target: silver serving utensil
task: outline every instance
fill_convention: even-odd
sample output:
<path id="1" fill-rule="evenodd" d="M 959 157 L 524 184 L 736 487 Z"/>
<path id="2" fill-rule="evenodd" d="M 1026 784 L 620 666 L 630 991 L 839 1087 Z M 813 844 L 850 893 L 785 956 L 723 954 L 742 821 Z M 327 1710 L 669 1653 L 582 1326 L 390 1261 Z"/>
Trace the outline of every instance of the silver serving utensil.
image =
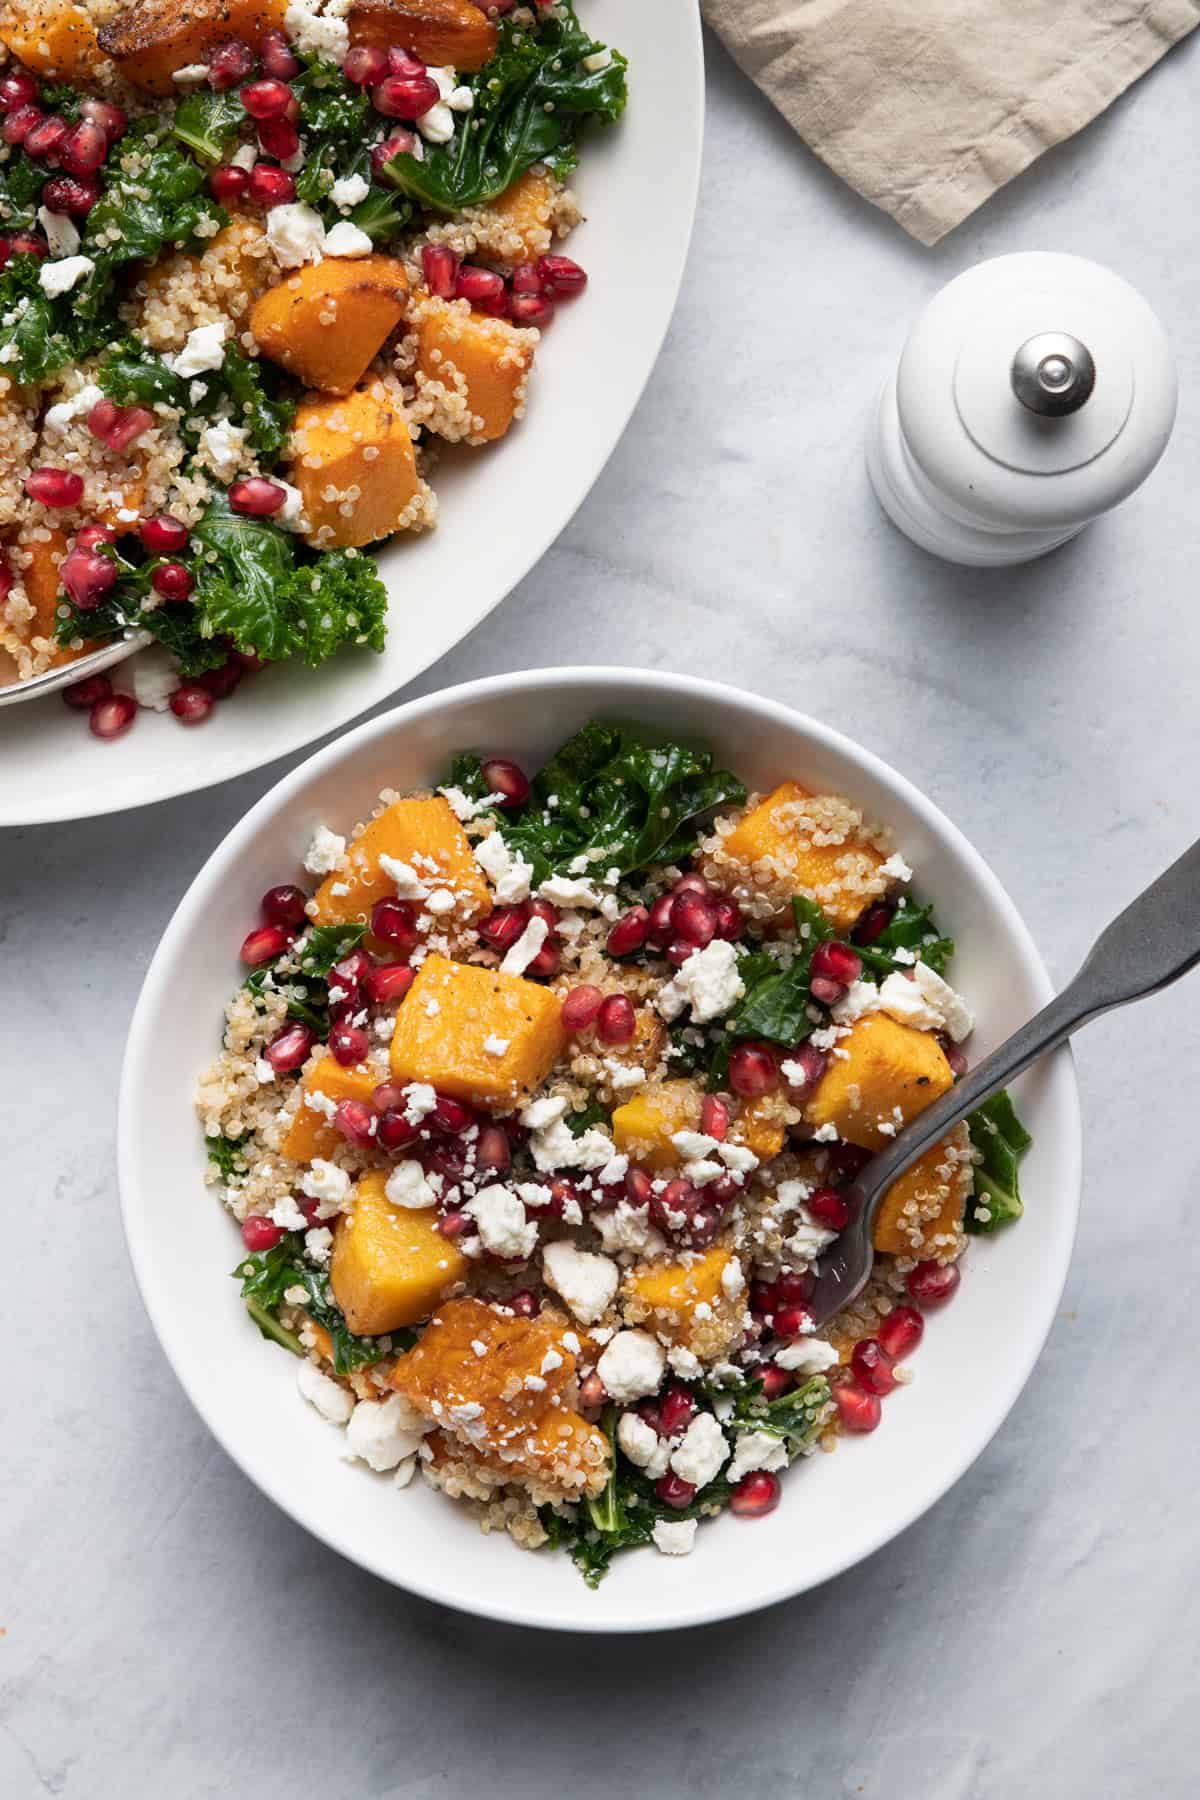
<path id="1" fill-rule="evenodd" d="M 898 1134 L 895 1140 L 866 1164 L 845 1194 L 852 1210 L 851 1220 L 825 1258 L 813 1292 L 806 1305 L 820 1329 L 861 1292 L 868 1280 L 874 1263 L 873 1226 L 883 1196 L 894 1181 L 950 1129 L 1042 1055 L 1062 1044 L 1075 1030 L 1100 1014 L 1168 986 L 1200 962 L 1200 841 L 1127 907 L 1100 936 L 1073 982 L 1051 1002 Z"/>
<path id="2" fill-rule="evenodd" d="M 136 632 L 127 638 L 123 637 L 64 665 L 60 665 L 23 680 L 0 686 L 0 707 L 44 696 L 107 669 L 143 648 L 153 640 L 148 632 Z"/>

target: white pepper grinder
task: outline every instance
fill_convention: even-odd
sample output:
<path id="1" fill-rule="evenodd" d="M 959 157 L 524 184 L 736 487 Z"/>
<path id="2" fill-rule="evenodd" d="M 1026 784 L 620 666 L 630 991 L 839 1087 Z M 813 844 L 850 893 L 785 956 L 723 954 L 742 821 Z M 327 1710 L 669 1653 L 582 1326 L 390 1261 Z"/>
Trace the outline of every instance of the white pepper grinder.
<path id="1" fill-rule="evenodd" d="M 867 467 L 878 498 L 893 522 L 923 548 L 954 563 L 996 567 L 1032 559 L 1062 544 L 1134 491 L 1156 465 L 1168 442 L 1177 409 L 1177 376 L 1165 331 L 1146 301 L 1114 272 L 1085 259 L 1058 253 L 1023 253 L 988 260 L 954 279 L 933 298 L 912 329 L 895 375 L 884 388 L 868 439 Z"/>

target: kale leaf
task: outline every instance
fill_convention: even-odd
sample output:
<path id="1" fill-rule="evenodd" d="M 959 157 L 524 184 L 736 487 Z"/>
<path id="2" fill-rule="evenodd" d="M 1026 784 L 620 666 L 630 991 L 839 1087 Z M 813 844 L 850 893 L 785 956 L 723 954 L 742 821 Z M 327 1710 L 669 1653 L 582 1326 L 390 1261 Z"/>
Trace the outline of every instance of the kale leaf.
<path id="1" fill-rule="evenodd" d="M 29 157 L 21 150 L 12 148 L 7 163 L 0 163 L 0 227 L 7 233 L 26 231 L 35 225 L 41 190 L 52 173 L 48 166 Z"/>
<path id="2" fill-rule="evenodd" d="M 43 293 L 39 278 L 41 259 L 34 254 L 23 253 L 13 256 L 0 276 L 0 369 L 19 384 L 45 380 L 66 364 L 79 360 L 94 348 L 93 333 L 74 311 L 71 294 L 53 297 Z"/>
<path id="3" fill-rule="evenodd" d="M 423 207 L 446 214 L 483 203 L 502 193 L 534 163 L 543 162 L 563 177 L 577 165 L 576 142 L 587 119 L 610 124 L 620 116 L 627 100 L 626 59 L 615 51 L 606 67 L 588 71 L 582 60 L 605 48 L 580 27 L 569 0 L 562 0 L 533 32 L 508 17 L 499 19 L 497 53 L 482 69 L 466 77 L 475 101 L 446 145 L 423 145 L 423 159 L 402 153 L 386 164 L 385 177 Z"/>
<path id="4" fill-rule="evenodd" d="M 245 1163 L 240 1151 L 247 1140 L 248 1134 L 233 1138 L 222 1135 L 205 1138 L 208 1159 L 219 1171 L 224 1181 L 228 1181 L 237 1174 L 245 1172 Z"/>
<path id="5" fill-rule="evenodd" d="M 315 54 L 301 52 L 302 71 L 291 84 L 299 96 L 305 135 L 305 160 L 296 177 L 297 199 L 318 209 L 327 228 L 347 218 L 378 243 L 397 238 L 413 219 L 414 206 L 392 186 L 378 186 L 347 215 L 329 197 L 335 181 L 357 175 L 371 184 L 373 177 L 369 142 L 375 117 L 365 93 L 347 83 L 337 66 Z"/>
<path id="6" fill-rule="evenodd" d="M 966 1230 L 975 1235 L 991 1233 L 1016 1220 L 1023 1213 L 1018 1174 L 1020 1160 L 1033 1141 L 1019 1119 L 1007 1090 L 1001 1090 L 973 1113 L 968 1122 L 973 1147 L 982 1155 L 982 1162 L 975 1167 L 973 1192 L 964 1221 Z"/>
<path id="7" fill-rule="evenodd" d="M 943 975 L 955 949 L 953 940 L 940 934 L 931 905 L 912 904 L 905 895 L 888 924 L 869 946 L 854 943 L 850 946 L 862 960 L 864 979 L 880 979 L 893 972 L 911 967 L 911 962 L 896 958 L 895 951 L 901 949 L 911 952 L 939 975 Z"/>
<path id="8" fill-rule="evenodd" d="M 725 1423 L 727 1428 L 736 1431 L 762 1431 L 785 1441 L 790 1459 L 807 1454 L 815 1447 L 816 1439 L 830 1415 L 831 1394 L 828 1379 L 823 1375 L 815 1375 L 800 1386 L 769 1402 L 762 1398 L 762 1381 L 753 1380 L 734 1394 L 733 1409 Z"/>
<path id="9" fill-rule="evenodd" d="M 96 379 L 103 391 L 121 406 L 168 404 L 183 414 L 181 435 L 191 450 L 200 441 L 196 421 L 232 414 L 233 423 L 247 432 L 248 445 L 264 459 L 275 459 L 285 447 L 295 409 L 294 386 L 273 365 L 247 356 L 236 343 L 227 342 L 221 367 L 186 379 L 175 374 L 162 357 L 130 337 L 116 344 L 98 367 Z M 197 385 L 204 391 L 193 398 Z"/>
<path id="10" fill-rule="evenodd" d="M 202 633 L 199 617 L 191 605 L 162 605 L 151 592 L 151 576 L 160 559 L 150 558 L 134 563 L 116 547 L 106 551 L 118 567 L 118 579 L 96 608 L 82 611 L 63 592 L 58 599 L 55 626 L 56 641 L 64 646 L 79 638 L 104 643 L 117 637 L 146 632 L 179 659 L 182 674 L 189 678 L 222 665 L 228 658 L 227 645 Z"/>
<path id="11" fill-rule="evenodd" d="M 218 91 L 200 90 L 189 94 L 177 107 L 172 129 L 175 136 L 205 162 L 216 164 L 223 160 L 240 136 L 248 118 L 237 88 Z"/>
<path id="12" fill-rule="evenodd" d="M 301 1234 L 290 1231 L 270 1250 L 246 1254 L 232 1273 L 241 1283 L 241 1295 L 261 1333 L 299 1356 L 305 1353 L 299 1339 L 279 1322 L 278 1315 L 288 1289 L 303 1288 L 306 1294 L 302 1309 L 330 1336 L 335 1374 L 348 1375 L 416 1342 L 415 1332 L 398 1331 L 385 1338 L 358 1337 L 349 1330 L 344 1316 L 331 1295 L 328 1273 L 305 1261 Z"/>
<path id="13" fill-rule="evenodd" d="M 300 962 L 301 976 L 276 980 L 275 961 L 258 966 L 243 986 L 257 997 L 269 988 L 278 988 L 286 995 L 288 1015 L 310 1027 L 323 1040 L 329 1032 L 329 999 L 327 978 L 334 965 L 356 948 L 367 928 L 362 922 L 348 922 L 331 926 L 310 926 L 298 947 L 280 954 L 293 956 Z"/>

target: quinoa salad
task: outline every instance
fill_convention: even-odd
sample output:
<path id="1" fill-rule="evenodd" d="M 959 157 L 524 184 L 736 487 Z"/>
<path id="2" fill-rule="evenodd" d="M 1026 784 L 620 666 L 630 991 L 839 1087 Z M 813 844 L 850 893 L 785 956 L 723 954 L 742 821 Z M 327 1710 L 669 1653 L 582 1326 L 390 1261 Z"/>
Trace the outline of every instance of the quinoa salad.
<path id="1" fill-rule="evenodd" d="M 123 736 L 146 706 L 195 725 L 264 664 L 296 657 L 315 667 L 344 646 L 383 650 L 388 599 L 368 546 L 435 527 L 438 454 L 474 455 L 521 421 L 541 333 L 587 283 L 585 269 L 558 249 L 582 215 L 568 182 L 588 133 L 617 121 L 626 105 L 626 59 L 590 36 L 567 0 L 214 0 L 0 0 L 0 685 L 13 686 L 120 639 L 147 645 L 112 674 L 88 674 L 62 691 L 102 740 Z"/>
<path id="2" fill-rule="evenodd" d="M 240 1229 L 244 1254 L 233 1272 L 253 1324 L 297 1359 L 297 1387 L 365 1475 L 404 1488 L 416 1475 L 524 1548 L 566 1550 L 594 1586 L 620 1551 L 648 1545 L 671 1557 L 691 1552 L 699 1524 L 727 1510 L 748 1521 L 774 1510 L 787 1466 L 880 1426 L 883 1400 L 908 1382 L 929 1313 L 954 1298 L 969 1235 L 995 1232 L 1021 1214 L 1017 1164 L 1030 1141 L 1003 1093 L 927 1153 L 887 1192 L 875 1225 L 876 1267 L 866 1291 L 821 1332 L 806 1308 L 820 1259 L 850 1219 L 846 1189 L 868 1159 L 964 1072 L 973 1014 L 945 975 L 954 950 L 890 834 L 843 797 L 811 790 L 789 775 L 758 795 L 704 752 L 617 724 L 589 722 L 532 779 L 510 759 L 464 751 L 434 790 L 381 793 L 368 818 L 321 823 L 294 869 L 282 868 L 240 950 L 245 977 L 226 1010 L 223 1050 L 197 1088 L 212 1187 Z"/>

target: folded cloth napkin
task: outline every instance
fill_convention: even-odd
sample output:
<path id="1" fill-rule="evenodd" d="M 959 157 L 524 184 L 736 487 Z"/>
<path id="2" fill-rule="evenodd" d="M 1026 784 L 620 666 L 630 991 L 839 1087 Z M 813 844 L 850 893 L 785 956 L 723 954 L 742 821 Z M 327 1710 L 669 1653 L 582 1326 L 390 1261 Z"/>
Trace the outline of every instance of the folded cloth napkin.
<path id="1" fill-rule="evenodd" d="M 837 174 L 924 244 L 934 244 L 1051 146 L 1078 132 L 1200 22 L 1200 0 L 702 0 L 703 12 L 735 58 L 813 149 Z"/>

